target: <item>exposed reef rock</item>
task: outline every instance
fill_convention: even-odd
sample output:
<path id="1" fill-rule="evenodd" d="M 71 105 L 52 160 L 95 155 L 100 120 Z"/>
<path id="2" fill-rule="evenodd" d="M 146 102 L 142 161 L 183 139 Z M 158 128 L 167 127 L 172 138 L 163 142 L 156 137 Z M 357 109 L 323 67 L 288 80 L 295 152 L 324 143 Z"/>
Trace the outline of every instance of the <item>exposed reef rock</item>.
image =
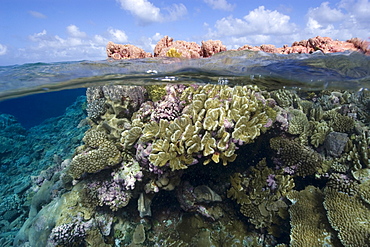
<path id="1" fill-rule="evenodd" d="M 369 42 L 361 40 L 357 38 L 353 38 L 349 40 L 345 41 L 340 41 L 334 40 L 328 37 L 323 37 L 317 36 L 307 40 L 297 41 L 293 43 L 290 47 L 286 45 L 280 48 L 276 48 L 274 45 L 269 45 L 253 46 L 245 45 L 237 49 L 240 50 L 246 50 L 263 51 L 269 53 L 278 53 L 282 54 L 299 53 L 312 53 L 319 50 L 325 53 L 331 53 L 348 51 L 359 51 L 365 54 L 370 55 L 370 51 Z"/>
<path id="2" fill-rule="evenodd" d="M 142 49 L 133 45 L 129 44 L 124 45 L 120 44 L 116 44 L 112 42 L 109 42 L 106 47 L 107 56 L 117 60 L 122 59 L 134 59 L 141 58 L 152 57 L 152 54 L 146 52 Z"/>
<path id="3" fill-rule="evenodd" d="M 217 53 L 227 50 L 220 40 L 215 40 L 202 41 L 200 45 L 194 42 L 182 41 L 174 41 L 174 39 L 168 36 L 164 36 L 155 46 L 153 55 L 133 45 L 128 44 L 124 45 L 109 42 L 106 49 L 107 53 L 107 56 L 116 60 L 122 59 L 133 58 L 160 57 L 193 58 L 209 57 Z M 294 42 L 291 46 L 285 45 L 281 48 L 277 48 L 273 45 L 264 44 L 260 46 L 255 46 L 245 45 L 237 49 L 240 50 L 244 50 L 261 51 L 269 53 L 291 54 L 292 53 L 312 53 L 316 51 L 320 51 L 324 53 L 331 53 L 349 51 L 357 51 L 370 56 L 370 42 L 355 38 L 345 41 L 340 41 L 334 40 L 328 37 L 323 37 L 317 36 L 306 40 L 299 41 Z"/>

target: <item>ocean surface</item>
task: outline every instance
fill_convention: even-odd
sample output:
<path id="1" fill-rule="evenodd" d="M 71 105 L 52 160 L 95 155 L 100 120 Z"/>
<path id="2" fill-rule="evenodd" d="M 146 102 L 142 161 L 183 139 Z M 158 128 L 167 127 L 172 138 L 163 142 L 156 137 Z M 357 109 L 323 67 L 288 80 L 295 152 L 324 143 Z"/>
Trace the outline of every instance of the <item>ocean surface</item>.
<path id="1" fill-rule="evenodd" d="M 0 246 L 289 246 L 320 246 L 325 246 L 369 246 L 368 237 L 370 233 L 370 197 L 367 189 L 370 185 L 370 136 L 369 132 L 370 110 L 370 57 L 356 52 L 328 54 L 323 53 L 282 55 L 248 51 L 227 51 L 205 59 L 189 60 L 174 58 L 155 58 L 128 60 L 79 61 L 0 66 L 0 204 Z M 124 128 L 128 132 L 141 103 L 153 101 L 150 112 L 165 105 L 171 86 L 180 95 L 182 85 L 192 85 L 200 90 L 207 85 L 213 85 L 215 90 L 228 90 L 235 87 L 245 88 L 253 86 L 258 101 L 268 116 L 250 142 L 234 139 L 209 155 L 201 152 L 191 154 L 197 161 L 178 170 L 173 168 L 170 160 L 159 166 L 138 158 L 140 143 L 132 144 L 129 154 L 125 153 L 122 129 L 116 137 L 111 126 L 116 118 L 128 120 Z M 66 178 L 73 158 L 99 148 L 87 145 L 83 138 L 88 129 L 103 131 L 120 152 L 119 165 L 75 177 L 73 183 Z M 106 94 L 86 99 L 87 88 L 109 87 L 113 90 L 122 86 L 144 87 L 149 93 L 149 97 L 142 100 L 135 110 L 122 117 Z M 134 167 L 125 160 L 126 155 L 133 155 L 134 162 L 140 162 L 136 175 L 121 178 L 121 194 L 115 196 L 114 203 L 107 198 L 102 199 L 96 186 L 112 182 L 121 167 Z M 314 209 L 318 217 L 315 223 L 304 221 L 299 223 L 299 213 Z M 237 145 L 235 157 L 227 156 L 228 166 L 217 164 L 229 147 Z M 175 118 L 166 116 L 169 124 L 187 110 L 178 102 Z M 307 161 L 290 163 L 291 148 Z M 162 97 L 154 100 L 149 91 L 154 87 L 163 88 Z M 93 115 L 92 109 L 102 107 L 98 102 L 99 98 L 106 100 L 99 116 Z M 96 206 L 83 208 L 79 205 L 89 197 Z M 312 233 L 312 240 L 305 240 L 298 237 L 309 229 Z M 79 190 L 95 195 L 93 197 L 73 196 Z M 209 134 L 220 144 L 218 131 L 216 127 Z M 349 235 L 362 224 L 366 226 L 352 239 Z M 347 208 L 358 207 L 358 215 L 346 213 Z M 254 194 L 247 183 L 259 189 L 264 195 Z M 122 189 L 122 184 L 127 185 L 129 178 L 135 180 L 130 188 Z M 123 195 L 132 199 L 128 205 L 122 206 Z M 339 224 L 341 219 L 351 218 L 344 228 Z M 73 205 L 64 205 L 65 198 L 73 199 Z M 144 148 L 154 144 L 157 139 L 144 144 Z M 107 121 L 107 113 L 117 117 Z M 71 216 L 70 207 L 79 213 Z M 309 201 L 316 201 L 311 206 L 303 205 Z M 233 132 L 226 126 L 225 134 Z M 171 106 L 166 106 L 167 111 L 172 111 Z M 160 121 L 155 116 L 150 121 Z M 248 196 L 249 204 L 243 201 Z M 238 187 L 240 193 L 233 194 Z"/>

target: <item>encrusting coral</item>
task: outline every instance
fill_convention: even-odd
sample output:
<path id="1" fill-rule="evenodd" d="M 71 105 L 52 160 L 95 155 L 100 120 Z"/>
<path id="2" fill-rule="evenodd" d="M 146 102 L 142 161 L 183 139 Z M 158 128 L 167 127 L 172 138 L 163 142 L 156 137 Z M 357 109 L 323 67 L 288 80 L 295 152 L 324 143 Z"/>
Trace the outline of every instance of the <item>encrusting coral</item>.
<path id="1" fill-rule="evenodd" d="M 351 195 L 339 191 L 334 188 L 327 186 L 324 191 L 325 197 L 324 204 L 330 224 L 338 233 L 338 237 L 344 246 L 370 246 L 369 240 L 370 232 L 370 213 L 369 204 L 362 200 L 358 194 Z"/>
<path id="2" fill-rule="evenodd" d="M 287 193 L 287 198 L 293 203 L 289 208 L 291 229 L 290 242 L 290 247 L 303 246 L 339 246 L 339 242 L 334 231 L 331 227 L 325 215 L 325 210 L 323 204 L 323 193 L 317 188 L 313 186 L 307 186 L 304 190 L 300 191 L 293 190 Z"/>

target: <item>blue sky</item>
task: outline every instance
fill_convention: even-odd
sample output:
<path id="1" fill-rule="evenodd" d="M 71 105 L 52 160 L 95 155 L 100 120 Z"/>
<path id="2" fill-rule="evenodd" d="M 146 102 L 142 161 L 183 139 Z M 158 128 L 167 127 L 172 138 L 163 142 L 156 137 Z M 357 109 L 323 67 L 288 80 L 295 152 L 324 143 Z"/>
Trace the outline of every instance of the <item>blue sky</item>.
<path id="1" fill-rule="evenodd" d="M 319 35 L 341 40 L 345 40 L 355 37 L 370 39 L 370 4 L 368 0 L 312 1 L 287 1 L 261 0 L 257 1 L 239 0 L 171 0 L 167 1 L 151 0 L 1 0 L 0 9 L 0 65 L 23 64 L 23 63 L 83 60 L 100 60 L 106 58 L 105 47 L 108 41 L 125 44 L 134 44 L 152 53 L 156 42 L 165 35 L 172 37 L 176 40 L 194 41 L 200 44 L 202 40 L 220 40 L 230 49 L 237 48 L 246 44 L 252 45 L 273 44 L 279 47 L 285 44 L 291 45 L 295 41 L 306 39 Z"/>

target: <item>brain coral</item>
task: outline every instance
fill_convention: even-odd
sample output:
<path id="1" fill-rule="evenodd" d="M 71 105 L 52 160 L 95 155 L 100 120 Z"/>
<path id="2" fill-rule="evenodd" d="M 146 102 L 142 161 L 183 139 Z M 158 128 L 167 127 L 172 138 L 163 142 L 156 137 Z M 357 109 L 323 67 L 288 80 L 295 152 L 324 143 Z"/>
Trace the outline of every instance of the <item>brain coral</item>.
<path id="1" fill-rule="evenodd" d="M 121 154 L 113 142 L 109 141 L 105 133 L 91 129 L 92 130 L 87 131 L 83 139 L 86 144 L 79 148 L 83 150 L 73 158 L 71 164 L 69 171 L 73 178 L 79 178 L 84 172 L 90 173 L 94 173 L 107 167 L 112 166 L 118 164 L 121 160 Z"/>
<path id="2" fill-rule="evenodd" d="M 191 86 L 184 90 L 181 95 L 181 99 L 187 105 L 179 116 L 172 121 L 166 119 L 162 119 L 158 122 L 154 121 L 147 123 L 137 125 L 142 127 L 142 135 L 136 126 L 130 130 L 122 133 L 121 143 L 134 144 L 135 138 L 139 138 L 138 143 L 152 143 L 152 149 L 149 157 L 149 161 L 156 166 L 164 166 L 168 163 L 172 170 L 185 169 L 191 164 L 195 163 L 197 158 L 202 156 L 206 158 L 204 164 L 208 164 L 211 160 L 218 163 L 222 160 L 224 165 L 235 160 L 236 156 L 235 151 L 238 145 L 250 143 L 264 130 L 270 114 L 273 110 L 264 104 L 264 100 L 263 96 L 256 93 L 257 88 L 245 86 L 237 86 L 233 88 L 227 86 L 215 85 L 208 85 L 202 86 Z"/>

